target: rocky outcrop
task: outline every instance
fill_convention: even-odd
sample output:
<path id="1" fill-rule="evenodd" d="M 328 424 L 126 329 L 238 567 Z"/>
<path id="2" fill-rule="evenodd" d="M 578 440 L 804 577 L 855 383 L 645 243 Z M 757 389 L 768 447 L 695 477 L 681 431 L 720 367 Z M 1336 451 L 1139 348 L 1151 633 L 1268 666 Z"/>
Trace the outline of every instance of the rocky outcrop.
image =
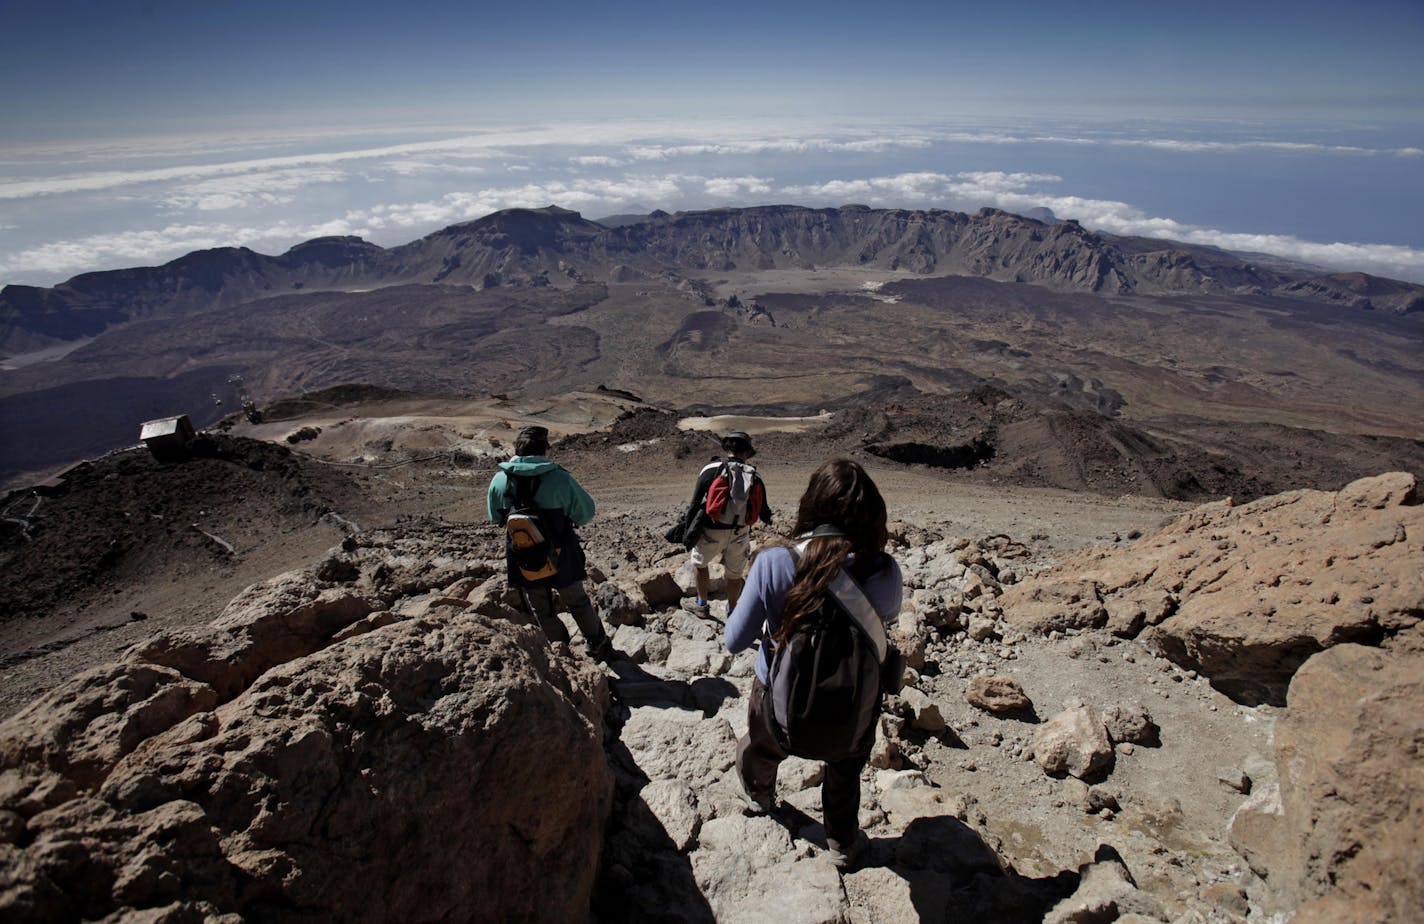
<path id="1" fill-rule="evenodd" d="M 1403 922 L 1416 920 L 1424 903 L 1424 765 L 1419 758 L 1424 747 L 1424 637 L 1415 634 L 1408 643 L 1381 650 L 1346 644 L 1312 657 L 1297 673 L 1290 686 L 1288 708 L 1275 730 L 1279 784 L 1243 806 L 1231 825 L 1235 843 L 1267 879 L 1284 907 L 1299 907 L 1296 922 Z"/>
<path id="2" fill-rule="evenodd" d="M 1204 506 L 1126 548 L 1092 550 L 1076 554 L 1057 567 L 1007 590 L 1000 601 L 1005 621 L 1026 631 L 1046 632 L 1109 626 L 1116 635 L 1139 638 L 1156 652 L 1209 677 L 1215 686 L 1244 702 L 1282 702 L 1293 673 L 1312 654 L 1345 642 L 1375 643 L 1416 626 L 1424 615 L 1424 511 L 1413 475 L 1394 473 L 1356 481 L 1338 492 L 1293 491 L 1237 507 L 1226 501 Z"/>
<path id="3" fill-rule="evenodd" d="M 1362 273 L 1340 273 L 1300 280 L 1282 287 L 1282 293 L 1313 300 L 1341 305 L 1358 310 L 1374 310 L 1403 315 L 1424 310 L 1424 286 L 1372 276 Z"/>
<path id="4" fill-rule="evenodd" d="M 0 914 L 6 921 L 105 920 L 578 920 L 589 906 L 613 786 L 601 741 L 607 684 L 591 663 L 548 646 L 539 630 L 477 612 L 497 605 L 482 589 L 488 565 L 433 555 L 402 556 L 395 541 L 362 549 L 353 540 L 310 573 L 292 573 L 247 590 L 210 626 L 164 634 L 54 691 L 0 727 Z"/>

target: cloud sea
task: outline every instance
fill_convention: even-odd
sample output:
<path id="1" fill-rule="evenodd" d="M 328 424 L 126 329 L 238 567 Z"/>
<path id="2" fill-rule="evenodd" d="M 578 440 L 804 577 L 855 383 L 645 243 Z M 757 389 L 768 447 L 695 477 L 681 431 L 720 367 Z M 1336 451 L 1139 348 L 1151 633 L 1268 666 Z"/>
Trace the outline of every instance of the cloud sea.
<path id="1" fill-rule="evenodd" d="M 314 237 L 351 234 L 388 247 L 503 208 L 559 205 L 595 219 L 621 213 L 777 204 L 973 210 L 989 206 L 1021 213 L 1038 208 L 1111 234 L 1157 237 L 1424 282 L 1424 234 L 1415 218 L 1424 210 L 1424 149 L 1369 127 L 1326 132 L 1247 122 L 998 122 L 817 124 L 811 120 L 564 121 L 535 125 L 385 128 L 370 131 L 237 133 L 0 146 L 0 283 L 51 285 L 82 272 L 165 262 L 194 250 L 235 245 L 273 254 Z"/>

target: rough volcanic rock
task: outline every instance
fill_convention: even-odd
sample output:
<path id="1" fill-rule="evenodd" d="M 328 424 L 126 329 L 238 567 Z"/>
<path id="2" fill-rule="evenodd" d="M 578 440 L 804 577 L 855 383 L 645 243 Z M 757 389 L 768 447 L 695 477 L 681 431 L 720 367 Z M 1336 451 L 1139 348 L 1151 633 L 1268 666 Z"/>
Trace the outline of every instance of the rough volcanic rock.
<path id="1" fill-rule="evenodd" d="M 1115 704 L 1107 707 L 1102 714 L 1103 723 L 1108 734 L 1113 743 L 1152 744 L 1158 740 L 1160 730 L 1152 718 L 1146 707 L 1139 703 Z"/>
<path id="2" fill-rule="evenodd" d="M 1232 823 L 1233 837 L 1255 865 L 1262 866 L 1285 906 L 1301 908 L 1294 920 L 1314 922 L 1403 922 L 1417 920 L 1424 900 L 1424 713 L 1424 645 L 1391 651 L 1346 644 L 1314 656 L 1298 671 L 1290 686 L 1289 707 L 1276 728 L 1279 793 L 1247 804 Z"/>
<path id="3" fill-rule="evenodd" d="M 1042 725 L 1035 731 L 1032 744 L 1034 759 L 1049 774 L 1068 773 L 1080 779 L 1092 776 L 1112 766 L 1113 748 L 1101 719 L 1092 707 L 1080 703 L 1071 706 Z"/>
<path id="4" fill-rule="evenodd" d="M 994 714 L 1010 714 L 1032 710 L 1032 704 L 1018 682 L 1010 677 L 998 675 L 978 675 L 972 678 L 965 691 L 966 700 L 975 707 Z"/>
<path id="5" fill-rule="evenodd" d="M 421 619 L 398 618 L 345 586 L 324 586 L 313 577 L 293 574 L 252 590 L 212 626 L 165 635 L 55 690 L 0 727 L 0 916 L 8 921 L 206 919 L 388 921 L 468 918 L 473 907 L 490 919 L 579 919 L 589 904 L 613 783 L 601 746 L 607 683 L 590 663 L 555 652 L 537 630 L 482 616 L 458 606 L 429 607 Z"/>
<path id="6" fill-rule="evenodd" d="M 1131 874 L 1119 858 L 1113 856 L 1110 848 L 1100 852 L 1104 856 L 1082 870 L 1079 889 L 1054 907 L 1044 919 L 1044 924 L 1093 924 L 1106 921 L 1119 921 L 1130 915 L 1139 916 L 1137 920 L 1152 921 L 1162 920 L 1158 903 L 1139 890 Z"/>
<path id="7" fill-rule="evenodd" d="M 1392 473 L 1356 481 L 1338 492 L 1292 491 L 1237 507 L 1226 501 L 1205 505 L 1124 549 L 1093 549 L 1072 556 L 1057 567 L 1007 589 L 1001 600 L 1005 621 L 1038 632 L 1102 625 L 1111 617 L 1114 633 L 1129 634 L 1134 626 L 1157 622 L 1141 631 L 1141 640 L 1156 652 L 1209 677 L 1218 688 L 1244 702 L 1281 702 L 1293 672 L 1312 654 L 1343 642 L 1373 643 L 1418 624 L 1424 611 L 1424 511 L 1413 474 Z"/>

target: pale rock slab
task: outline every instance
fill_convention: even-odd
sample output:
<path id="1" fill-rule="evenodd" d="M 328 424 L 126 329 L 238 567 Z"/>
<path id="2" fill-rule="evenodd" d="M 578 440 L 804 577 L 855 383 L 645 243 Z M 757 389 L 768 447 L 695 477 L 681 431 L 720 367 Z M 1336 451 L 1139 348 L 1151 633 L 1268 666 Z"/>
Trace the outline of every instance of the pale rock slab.
<path id="1" fill-rule="evenodd" d="M 733 765 L 736 740 L 729 723 L 722 718 L 705 719 L 701 711 L 648 706 L 633 708 L 620 736 L 642 771 L 650 780 L 679 779 L 700 790 L 714 781 Z"/>

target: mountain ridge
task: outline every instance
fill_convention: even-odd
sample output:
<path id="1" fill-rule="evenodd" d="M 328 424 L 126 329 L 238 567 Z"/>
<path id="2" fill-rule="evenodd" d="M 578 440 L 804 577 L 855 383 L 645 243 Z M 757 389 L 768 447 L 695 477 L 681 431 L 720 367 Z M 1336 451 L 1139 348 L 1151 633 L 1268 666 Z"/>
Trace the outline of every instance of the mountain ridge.
<path id="1" fill-rule="evenodd" d="M 510 209 L 440 229 L 409 243 L 387 248 L 351 236 L 315 238 L 273 257 L 240 247 L 196 251 L 162 265 L 85 273 L 50 288 L 10 284 L 0 290 L 0 351 L 12 355 L 97 334 L 116 324 L 233 306 L 255 298 L 302 290 L 366 288 L 411 283 L 466 284 L 478 289 L 504 285 L 561 285 L 605 280 L 628 270 L 661 276 L 719 272 L 740 269 L 808 269 L 835 266 L 871 267 L 927 275 L 963 275 L 1104 295 L 1273 294 L 1340 307 L 1402 314 L 1424 310 L 1424 286 L 1356 273 L 1288 272 L 1208 247 L 1093 232 L 1070 220 L 1047 223 L 987 207 L 971 214 L 944 210 L 873 209 L 859 204 L 830 208 L 776 205 L 650 214 L 642 220 L 608 227 L 563 208 Z"/>

